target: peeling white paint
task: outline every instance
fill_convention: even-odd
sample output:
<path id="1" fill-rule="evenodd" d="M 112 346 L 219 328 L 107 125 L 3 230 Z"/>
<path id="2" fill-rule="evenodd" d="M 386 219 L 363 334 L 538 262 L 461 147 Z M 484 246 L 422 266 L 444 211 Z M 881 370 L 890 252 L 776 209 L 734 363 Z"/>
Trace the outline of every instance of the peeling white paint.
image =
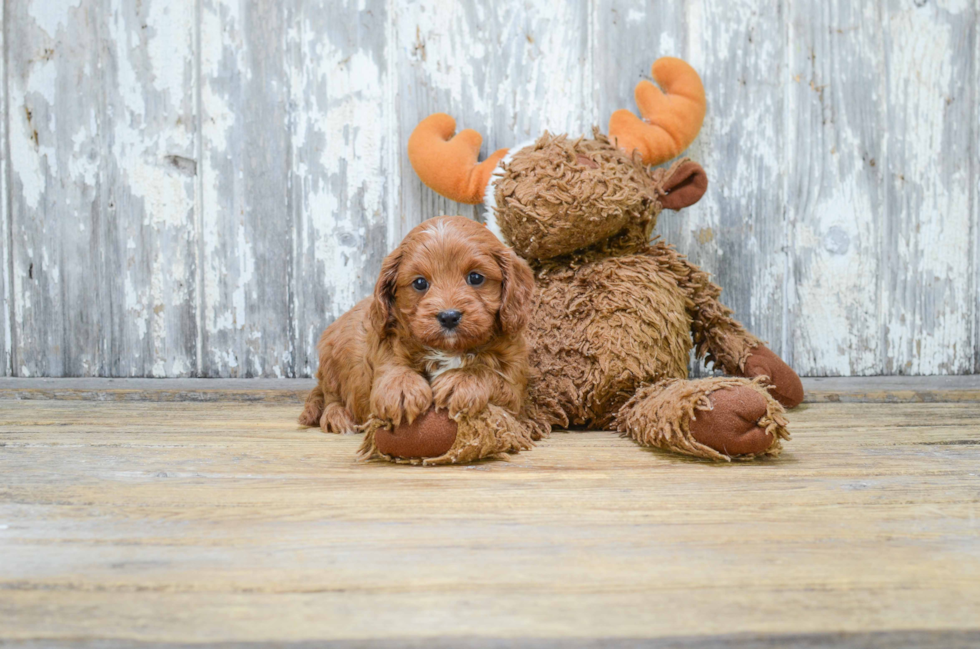
<path id="1" fill-rule="evenodd" d="M 437 0 L 397 3 L 360 0 L 321 6 L 212 0 L 196 5 L 178 0 L 109 1 L 35 0 L 9 10 L 21 23 L 6 28 L 13 70 L 2 71 L 10 91 L 9 176 L 14 228 L 2 237 L 4 281 L 4 349 L 20 354 L 6 366 L 24 375 L 64 371 L 61 345 L 75 345 L 73 371 L 104 372 L 96 337 L 68 329 L 95 320 L 126 353 L 118 372 L 162 376 L 193 374 L 198 333 L 203 371 L 222 376 L 310 374 L 315 368 L 315 343 L 323 327 L 367 294 L 381 256 L 413 225 L 438 213 L 476 214 L 473 208 L 437 198 L 415 178 L 404 154 L 405 140 L 419 119 L 438 109 L 483 134 L 485 154 L 551 130 L 579 134 L 605 122 L 613 108 L 633 108 L 632 87 L 659 55 L 683 56 L 703 73 L 710 105 L 702 134 L 688 153 L 705 166 L 712 183 L 701 204 L 662 216 L 658 231 L 713 274 L 740 317 L 808 374 L 941 373 L 975 371 L 980 341 L 980 233 L 976 146 L 980 115 L 969 102 L 980 94 L 975 61 L 977 4 L 963 0 L 910 3 L 780 3 L 769 13 L 751 1 L 674 3 L 651 9 L 623 0 L 483 4 Z M 85 304 L 78 296 L 101 281 L 105 304 Z M 100 241 L 101 250 L 87 255 L 87 241 Z M 245 148 L 263 128 L 260 147 Z"/>
<path id="2" fill-rule="evenodd" d="M 63 26 L 67 28 L 73 23 L 72 10 L 81 7 L 82 0 L 43 0 L 43 2 L 27 2 L 28 13 L 33 19 L 37 25 L 41 29 L 51 38 L 55 38 L 58 34 L 59 29 Z"/>

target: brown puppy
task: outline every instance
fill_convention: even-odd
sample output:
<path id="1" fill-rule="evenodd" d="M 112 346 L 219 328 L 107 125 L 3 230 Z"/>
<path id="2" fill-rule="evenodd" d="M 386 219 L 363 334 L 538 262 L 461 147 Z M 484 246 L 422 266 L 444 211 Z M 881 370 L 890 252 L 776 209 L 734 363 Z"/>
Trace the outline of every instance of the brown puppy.
<path id="1" fill-rule="evenodd" d="M 410 422 L 433 406 L 454 416 L 459 412 L 478 413 L 490 402 L 516 414 L 521 406 L 527 382 L 527 351 L 521 334 L 530 313 L 534 279 L 528 265 L 483 225 L 460 216 L 433 218 L 414 228 L 384 261 L 373 296 L 363 300 L 326 329 L 319 342 L 318 386 L 311 392 L 298 422 L 308 426 L 320 426 L 324 432 L 350 433 L 373 416 L 396 425 Z"/>

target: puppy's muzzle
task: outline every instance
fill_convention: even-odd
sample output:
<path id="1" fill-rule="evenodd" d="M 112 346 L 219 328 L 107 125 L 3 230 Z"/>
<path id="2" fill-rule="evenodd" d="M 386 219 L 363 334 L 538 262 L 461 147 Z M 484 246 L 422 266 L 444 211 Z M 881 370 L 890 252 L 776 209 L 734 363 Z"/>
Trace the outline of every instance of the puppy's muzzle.
<path id="1" fill-rule="evenodd" d="M 448 331 L 455 329 L 459 324 L 463 314 L 457 310 L 446 310 L 438 313 L 436 317 L 442 327 Z"/>

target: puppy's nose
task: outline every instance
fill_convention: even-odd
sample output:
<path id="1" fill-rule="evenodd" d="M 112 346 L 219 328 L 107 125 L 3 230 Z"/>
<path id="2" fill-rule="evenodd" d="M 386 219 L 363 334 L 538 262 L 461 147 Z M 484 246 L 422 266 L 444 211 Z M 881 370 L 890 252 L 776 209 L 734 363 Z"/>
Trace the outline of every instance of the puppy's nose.
<path id="1" fill-rule="evenodd" d="M 459 310 L 446 310 L 438 313 L 436 317 L 444 329 L 453 330 L 460 322 L 462 314 Z"/>

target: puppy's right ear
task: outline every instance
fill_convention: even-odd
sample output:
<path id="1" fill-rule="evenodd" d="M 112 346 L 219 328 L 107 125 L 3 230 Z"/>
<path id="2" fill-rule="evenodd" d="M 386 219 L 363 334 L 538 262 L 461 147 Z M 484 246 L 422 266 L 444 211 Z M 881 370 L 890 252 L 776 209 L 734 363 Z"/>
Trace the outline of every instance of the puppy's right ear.
<path id="1" fill-rule="evenodd" d="M 369 318 L 376 331 L 381 333 L 395 324 L 395 318 L 393 312 L 393 303 L 395 298 L 397 274 L 402 255 L 401 248 L 397 248 L 384 259 L 379 277 L 375 287 L 372 303 L 369 310 Z"/>

